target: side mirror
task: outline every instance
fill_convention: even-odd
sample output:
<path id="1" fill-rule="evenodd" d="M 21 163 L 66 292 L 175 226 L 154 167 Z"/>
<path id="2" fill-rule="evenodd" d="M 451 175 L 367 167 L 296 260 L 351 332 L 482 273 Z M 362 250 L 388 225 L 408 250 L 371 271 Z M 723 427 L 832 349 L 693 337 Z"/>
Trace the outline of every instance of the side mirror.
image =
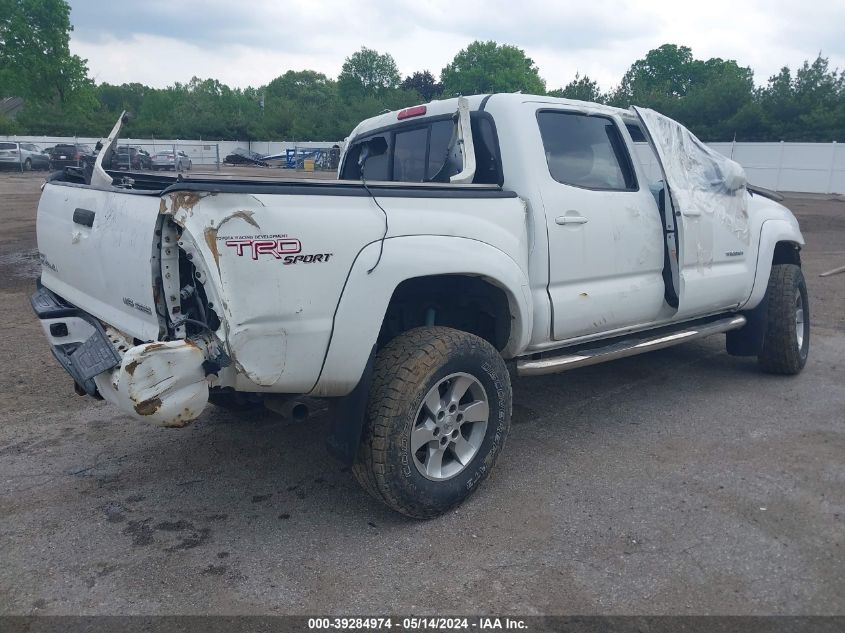
<path id="1" fill-rule="evenodd" d="M 732 160 L 726 160 L 722 167 L 723 171 L 723 178 L 727 190 L 732 192 L 740 189 L 747 184 L 747 179 L 743 168 L 736 162 Z"/>

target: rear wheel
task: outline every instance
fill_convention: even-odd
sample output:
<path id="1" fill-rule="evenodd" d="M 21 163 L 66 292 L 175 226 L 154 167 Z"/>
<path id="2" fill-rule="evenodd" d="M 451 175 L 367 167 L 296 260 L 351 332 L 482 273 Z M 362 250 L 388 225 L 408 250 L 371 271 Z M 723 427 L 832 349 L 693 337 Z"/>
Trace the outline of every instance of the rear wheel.
<path id="1" fill-rule="evenodd" d="M 396 511 L 414 518 L 431 518 L 447 512 L 469 497 L 489 474 L 502 448 L 510 426 L 511 410 L 511 384 L 504 362 L 492 344 L 474 335 L 445 327 L 422 327 L 403 333 L 381 350 L 377 356 L 368 408 L 368 418 L 353 471 L 360 484 L 372 495 Z"/>
<path id="2" fill-rule="evenodd" d="M 806 363 L 809 351 L 810 332 L 809 305 L 806 284 L 800 266 L 793 264 L 779 264 L 772 267 L 767 290 L 768 312 L 766 328 L 762 349 L 758 357 L 759 363 L 764 372 L 791 375 L 799 373 Z"/>
<path id="3" fill-rule="evenodd" d="M 31 171 L 32 169 L 32 163 L 31 159 L 27 158 L 24 162 L 23 166 L 23 170 L 26 171 Z"/>

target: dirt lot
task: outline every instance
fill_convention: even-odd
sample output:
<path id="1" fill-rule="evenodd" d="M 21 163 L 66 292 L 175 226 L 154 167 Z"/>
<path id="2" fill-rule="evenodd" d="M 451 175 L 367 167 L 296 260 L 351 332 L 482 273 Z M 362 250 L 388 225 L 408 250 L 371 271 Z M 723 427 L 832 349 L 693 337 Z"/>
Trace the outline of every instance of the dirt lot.
<path id="1" fill-rule="evenodd" d="M 810 362 L 801 377 L 783 378 L 759 374 L 753 361 L 726 356 L 722 336 L 564 375 L 522 380 L 516 383 L 513 432 L 494 476 L 468 504 L 441 519 L 423 523 L 405 520 L 372 501 L 325 451 L 321 440 L 328 422 L 323 414 L 299 426 L 266 414 L 239 417 L 211 407 L 197 423 L 178 431 L 155 428 L 119 414 L 113 407 L 74 395 L 70 380 L 54 362 L 27 303 L 38 271 L 34 223 L 40 175 L 0 175 L 0 290 L 3 308 L 0 322 L 0 464 L 0 613 L 228 613 L 454 613 L 845 614 L 845 274 L 822 279 L 819 272 L 845 264 L 845 200 L 825 197 L 793 197 L 787 202 L 799 217 L 808 244 L 803 256 L 810 289 L 814 328 Z"/>

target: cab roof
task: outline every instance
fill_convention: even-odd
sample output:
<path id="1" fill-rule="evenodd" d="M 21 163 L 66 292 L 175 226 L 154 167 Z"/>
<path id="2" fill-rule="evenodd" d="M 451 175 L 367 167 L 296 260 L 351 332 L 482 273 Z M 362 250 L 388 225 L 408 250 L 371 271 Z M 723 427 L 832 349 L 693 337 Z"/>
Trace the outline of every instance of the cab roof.
<path id="1" fill-rule="evenodd" d="M 597 103 L 547 96 L 516 93 L 496 93 L 467 96 L 470 111 L 475 111 L 481 108 L 482 104 L 486 99 L 485 108 L 493 104 L 497 107 L 515 107 L 524 103 L 542 103 L 568 106 L 573 108 L 606 114 L 614 114 L 627 118 L 634 118 L 632 112 L 628 110 Z M 349 135 L 349 140 L 371 131 L 401 123 L 397 117 L 400 110 L 395 110 L 372 117 L 361 122 Z M 458 97 L 441 100 L 435 100 L 425 104 L 426 110 L 425 115 L 421 116 L 416 120 L 422 120 L 431 117 L 455 113 L 458 107 Z"/>

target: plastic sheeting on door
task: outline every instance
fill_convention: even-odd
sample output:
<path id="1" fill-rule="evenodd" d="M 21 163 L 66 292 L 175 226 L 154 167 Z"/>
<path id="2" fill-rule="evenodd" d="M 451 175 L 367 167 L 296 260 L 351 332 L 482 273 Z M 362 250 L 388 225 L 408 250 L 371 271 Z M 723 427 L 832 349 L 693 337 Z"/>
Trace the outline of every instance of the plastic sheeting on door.
<path id="1" fill-rule="evenodd" d="M 736 162 L 707 147 L 687 129 L 675 121 L 650 109 L 633 107 L 634 111 L 640 116 L 652 137 L 678 210 L 686 216 L 713 214 L 746 244 L 750 240 L 747 206 L 746 176 L 742 167 Z"/>

